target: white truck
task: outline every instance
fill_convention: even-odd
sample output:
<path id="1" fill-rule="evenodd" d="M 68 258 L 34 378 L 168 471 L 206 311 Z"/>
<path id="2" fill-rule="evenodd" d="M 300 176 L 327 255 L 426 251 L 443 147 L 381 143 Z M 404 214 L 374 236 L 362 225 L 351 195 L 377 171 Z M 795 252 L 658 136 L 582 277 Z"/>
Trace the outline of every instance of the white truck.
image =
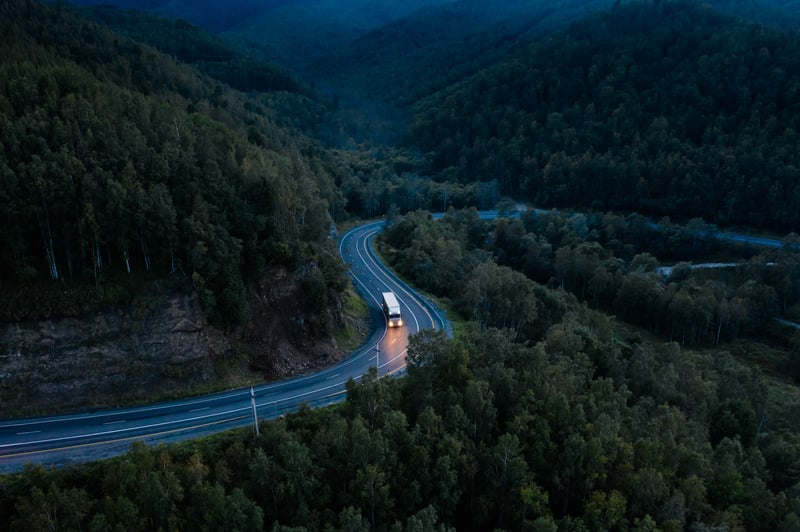
<path id="1" fill-rule="evenodd" d="M 388 327 L 401 327 L 403 323 L 401 315 L 399 302 L 393 292 L 382 292 L 382 301 L 381 305 L 384 313 L 386 315 Z"/>

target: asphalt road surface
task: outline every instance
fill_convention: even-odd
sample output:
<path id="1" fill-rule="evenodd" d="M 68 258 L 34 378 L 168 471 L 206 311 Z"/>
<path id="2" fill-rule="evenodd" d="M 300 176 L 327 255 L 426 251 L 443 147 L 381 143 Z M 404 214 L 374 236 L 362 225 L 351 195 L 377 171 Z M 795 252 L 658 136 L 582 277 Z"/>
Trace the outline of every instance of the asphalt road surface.
<path id="1" fill-rule="evenodd" d="M 151 444 L 181 441 L 253 423 L 250 388 L 186 399 L 127 408 L 36 418 L 0 421 L 0 472 L 18 471 L 28 462 L 59 466 L 105 458 L 125 453 L 132 442 L 139 439 Z M 274 418 L 296 410 L 303 404 L 319 407 L 343 400 L 346 394 L 345 383 L 351 378 L 358 379 L 372 366 L 378 365 L 380 376 L 400 374 L 404 370 L 408 336 L 424 329 L 449 329 L 449 325 L 440 312 L 399 280 L 378 260 L 370 244 L 371 240 L 383 228 L 383 222 L 373 222 L 355 228 L 341 237 L 339 250 L 346 263 L 350 264 L 354 284 L 370 306 L 374 325 L 372 334 L 365 344 L 345 360 L 317 373 L 255 387 L 253 391 L 259 419 Z M 388 329 L 379 305 L 381 291 L 394 291 L 400 303 L 404 326 Z"/>

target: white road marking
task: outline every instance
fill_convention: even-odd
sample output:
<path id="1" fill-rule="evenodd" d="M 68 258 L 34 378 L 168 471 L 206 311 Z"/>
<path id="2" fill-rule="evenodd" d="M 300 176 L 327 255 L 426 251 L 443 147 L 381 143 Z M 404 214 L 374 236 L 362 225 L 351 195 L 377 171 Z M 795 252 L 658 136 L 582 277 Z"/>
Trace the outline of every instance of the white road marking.
<path id="1" fill-rule="evenodd" d="M 191 413 L 206 410 L 210 408 L 211 407 L 200 407 L 202 408 L 198 408 L 190 410 L 188 411 Z"/>
<path id="2" fill-rule="evenodd" d="M 41 432 L 40 430 L 33 430 L 35 431 L 18 432 L 17 435 L 26 435 L 33 434 Z"/>
<path id="3" fill-rule="evenodd" d="M 108 425 L 124 423 L 127 421 L 125 420 L 116 420 L 114 421 L 104 422 L 103 425 Z"/>

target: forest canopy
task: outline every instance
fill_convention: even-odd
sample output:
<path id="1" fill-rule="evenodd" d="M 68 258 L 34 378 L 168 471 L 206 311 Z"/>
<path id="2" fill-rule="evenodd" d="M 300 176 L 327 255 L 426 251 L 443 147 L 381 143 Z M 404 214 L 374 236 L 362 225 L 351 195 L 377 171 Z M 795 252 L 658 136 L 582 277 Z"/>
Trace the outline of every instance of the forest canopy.
<path id="1" fill-rule="evenodd" d="M 420 211 L 386 232 L 383 251 L 415 281 L 450 299 L 467 318 L 455 340 L 438 331 L 423 331 L 409 340 L 406 377 L 377 379 L 375 370 L 347 385 L 347 402 L 331 408 L 301 411 L 262 425 L 259 437 L 240 430 L 180 445 L 151 448 L 137 442 L 125 457 L 52 472 L 33 466 L 17 475 L 0 478 L 0 512 L 7 516 L 0 530 L 41 530 L 48 523 L 68 528 L 144 530 L 190 529 L 287 530 L 634 530 L 797 530 L 800 525 L 800 438 L 797 425 L 798 395 L 757 367 L 742 362 L 724 348 L 695 350 L 655 339 L 588 308 L 562 290 L 545 288 L 508 266 L 497 264 L 483 248 L 487 226 L 474 211 L 452 211 L 439 223 Z M 455 290 L 431 279 L 448 280 L 454 274 L 465 279 Z M 418 260 L 403 265 L 403 258 L 412 255 Z"/>
<path id="2" fill-rule="evenodd" d="M 317 256 L 310 246 L 321 245 L 329 234 L 332 215 L 341 215 L 345 204 L 335 185 L 338 163 L 316 143 L 289 127 L 277 125 L 268 103 L 281 95 L 248 97 L 148 47 L 89 22 L 58 6 L 48 7 L 29 0 L 16 0 L 0 5 L 0 58 L 0 251 L 0 287 L 20 287 L 46 279 L 92 281 L 99 285 L 112 274 L 123 272 L 181 273 L 197 287 L 208 310 L 221 321 L 238 322 L 244 311 L 244 282 L 267 263 L 291 263 L 303 256 Z"/>
<path id="3" fill-rule="evenodd" d="M 541 205 L 576 206 L 601 210 L 635 211 L 684 219 L 699 216 L 718 224 L 742 224 L 787 231 L 800 223 L 800 165 L 797 133 L 800 129 L 800 41 L 795 35 L 733 20 L 698 2 L 667 1 L 626 4 L 575 23 L 568 29 L 537 42 L 515 56 L 417 104 L 407 140 L 430 155 L 433 170 L 443 178 L 460 182 L 497 181 L 503 193 Z"/>

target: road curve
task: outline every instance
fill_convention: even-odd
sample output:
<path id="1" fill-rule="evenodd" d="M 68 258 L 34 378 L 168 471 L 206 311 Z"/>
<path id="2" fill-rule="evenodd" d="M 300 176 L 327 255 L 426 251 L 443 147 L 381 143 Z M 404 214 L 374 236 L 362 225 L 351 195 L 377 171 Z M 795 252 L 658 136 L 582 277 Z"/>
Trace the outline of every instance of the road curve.
<path id="1" fill-rule="evenodd" d="M 57 416 L 0 421 L 0 473 L 19 471 L 26 462 L 60 466 L 116 456 L 127 451 L 132 441 L 141 440 L 151 444 L 186 440 L 253 423 L 249 388 L 180 400 L 157 403 L 143 406 Z M 338 250 L 350 267 L 353 280 L 360 294 L 368 303 L 374 324 L 373 332 L 365 344 L 343 361 L 316 373 L 254 387 L 258 418 L 274 418 L 297 409 L 302 403 L 314 407 L 329 405 L 344 399 L 346 380 L 359 378 L 377 363 L 380 376 L 398 374 L 404 370 L 408 336 L 424 329 L 450 329 L 441 312 L 402 282 L 380 262 L 371 246 L 373 238 L 383 228 L 383 222 L 373 222 L 356 227 L 342 236 Z M 395 292 L 400 303 L 404 321 L 404 327 L 387 329 L 379 307 L 380 293 L 388 290 Z"/>

